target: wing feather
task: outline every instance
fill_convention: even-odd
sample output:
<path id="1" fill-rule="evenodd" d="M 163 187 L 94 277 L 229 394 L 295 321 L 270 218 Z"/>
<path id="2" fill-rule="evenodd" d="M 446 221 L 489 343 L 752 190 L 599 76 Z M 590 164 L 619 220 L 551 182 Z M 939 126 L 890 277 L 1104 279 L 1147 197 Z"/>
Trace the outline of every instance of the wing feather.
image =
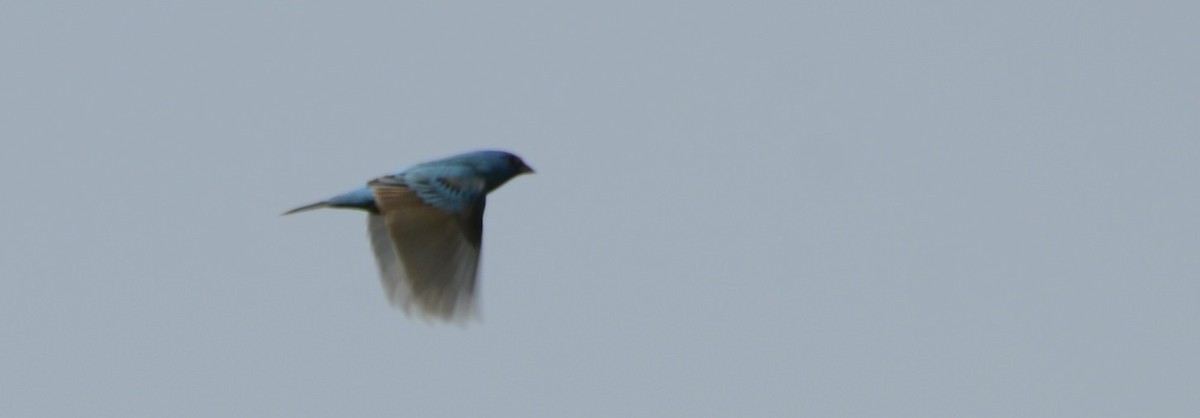
<path id="1" fill-rule="evenodd" d="M 450 320 L 466 318 L 474 314 L 475 287 L 481 239 L 484 199 L 482 194 L 461 212 L 451 213 L 425 203 L 417 193 L 405 186 L 392 184 L 372 186 L 381 215 L 368 216 L 370 235 L 385 290 L 392 304 L 408 313 L 415 311 L 425 316 Z"/>

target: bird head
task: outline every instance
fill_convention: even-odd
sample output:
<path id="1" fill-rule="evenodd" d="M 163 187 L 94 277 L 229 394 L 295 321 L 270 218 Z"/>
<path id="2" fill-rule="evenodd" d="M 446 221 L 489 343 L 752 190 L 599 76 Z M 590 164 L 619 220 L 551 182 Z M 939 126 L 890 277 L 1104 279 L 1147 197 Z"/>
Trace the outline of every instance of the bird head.
<path id="1" fill-rule="evenodd" d="M 521 174 L 534 173 L 533 169 L 526 164 L 521 158 L 509 152 L 488 150 L 489 151 L 478 151 L 462 155 L 463 161 L 469 165 L 487 181 L 487 190 L 492 190 L 502 185 L 512 178 Z"/>

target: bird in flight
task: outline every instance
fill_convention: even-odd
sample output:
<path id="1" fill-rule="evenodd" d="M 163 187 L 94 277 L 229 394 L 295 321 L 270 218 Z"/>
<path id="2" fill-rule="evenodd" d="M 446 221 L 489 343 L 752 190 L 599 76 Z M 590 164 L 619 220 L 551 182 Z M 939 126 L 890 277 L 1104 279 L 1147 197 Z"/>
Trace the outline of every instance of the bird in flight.
<path id="1" fill-rule="evenodd" d="M 474 295 L 481 243 L 486 195 L 519 174 L 534 173 L 519 157 L 508 152 L 487 150 L 466 153 L 415 165 L 401 171 L 369 181 L 366 186 L 325 200 L 286 211 L 284 215 L 321 208 L 359 209 L 368 212 L 368 231 L 386 295 L 393 306 L 410 314 L 415 312 L 427 318 L 446 320 L 464 319 L 474 314 Z"/>

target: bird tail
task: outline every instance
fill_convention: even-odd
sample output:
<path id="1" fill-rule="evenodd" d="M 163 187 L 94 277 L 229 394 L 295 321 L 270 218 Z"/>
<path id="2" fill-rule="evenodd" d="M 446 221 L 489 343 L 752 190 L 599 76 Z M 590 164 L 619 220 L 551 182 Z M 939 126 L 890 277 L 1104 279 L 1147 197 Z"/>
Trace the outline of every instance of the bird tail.
<path id="1" fill-rule="evenodd" d="M 301 212 L 317 209 L 330 206 L 330 201 L 322 201 L 315 203 L 296 208 L 283 213 L 282 215 L 288 215 Z"/>

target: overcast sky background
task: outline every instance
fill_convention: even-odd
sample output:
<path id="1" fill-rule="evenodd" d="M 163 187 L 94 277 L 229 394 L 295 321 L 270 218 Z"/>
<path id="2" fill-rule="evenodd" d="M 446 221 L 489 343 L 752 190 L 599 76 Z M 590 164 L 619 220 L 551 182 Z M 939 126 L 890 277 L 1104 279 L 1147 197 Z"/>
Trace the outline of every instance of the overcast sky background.
<path id="1" fill-rule="evenodd" d="M 0 282 L 0 416 L 210 417 L 214 416 L 931 417 L 1198 416 L 1200 408 L 1200 4 L 1193 1 L 821 2 L 545 1 L 391 2 L 6 2 L 0 9 Z M 281 211 L 339 193 L 407 165 L 481 147 L 514 150 L 539 172 L 515 179 L 489 197 L 481 275 L 483 321 L 465 328 L 425 323 L 392 310 L 381 292 L 361 213 L 329 210 L 282 218 Z"/>

